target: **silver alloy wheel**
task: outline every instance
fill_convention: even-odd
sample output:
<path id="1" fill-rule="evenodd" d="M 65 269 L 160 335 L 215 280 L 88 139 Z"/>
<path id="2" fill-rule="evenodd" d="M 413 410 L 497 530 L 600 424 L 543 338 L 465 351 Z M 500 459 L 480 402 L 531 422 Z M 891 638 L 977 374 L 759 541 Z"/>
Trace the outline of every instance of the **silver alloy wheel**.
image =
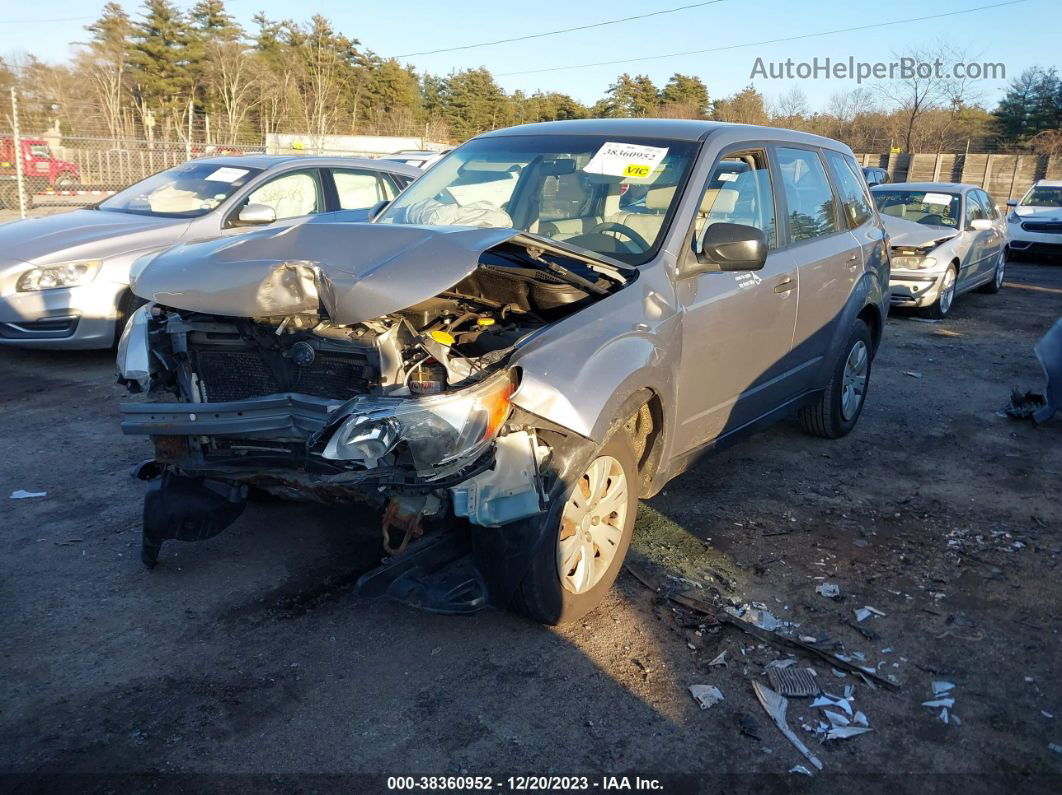
<path id="1" fill-rule="evenodd" d="M 946 315 L 950 309 L 954 298 L 956 274 L 954 267 L 949 267 L 944 276 L 938 301 L 941 315 Z"/>
<path id="2" fill-rule="evenodd" d="M 864 398 L 866 390 L 869 366 L 869 351 L 864 341 L 858 340 L 850 351 L 845 364 L 842 379 L 841 404 L 841 412 L 844 420 L 849 421 L 855 417 Z"/>
<path id="3" fill-rule="evenodd" d="M 590 590 L 601 580 L 610 566 L 622 539 L 628 508 L 628 484 L 620 462 L 612 456 L 600 456 L 592 462 L 577 483 L 563 510 L 558 538 L 557 558 L 559 577 L 564 588 L 569 592 L 580 594 Z"/>
<path id="4" fill-rule="evenodd" d="M 1005 250 L 1001 254 L 997 266 L 994 279 L 995 285 L 997 289 L 1003 285 L 1006 260 L 1006 255 Z"/>

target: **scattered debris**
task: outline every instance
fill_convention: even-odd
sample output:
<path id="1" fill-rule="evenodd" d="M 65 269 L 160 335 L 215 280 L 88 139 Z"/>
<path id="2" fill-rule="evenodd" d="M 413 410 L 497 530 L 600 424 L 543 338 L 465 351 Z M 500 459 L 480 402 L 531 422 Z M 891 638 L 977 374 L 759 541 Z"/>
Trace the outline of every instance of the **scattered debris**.
<path id="1" fill-rule="evenodd" d="M 739 726 L 740 733 L 757 740 L 761 740 L 759 725 L 752 716 L 747 713 L 743 712 L 738 714 L 737 718 Z"/>
<path id="2" fill-rule="evenodd" d="M 814 700 L 810 706 L 816 708 L 824 708 L 829 707 L 840 708 L 849 716 L 853 715 L 852 707 L 847 699 L 829 695 L 824 693 Z"/>
<path id="3" fill-rule="evenodd" d="M 24 499 L 45 497 L 48 492 L 31 492 L 21 489 L 11 492 L 10 499 Z"/>
<path id="4" fill-rule="evenodd" d="M 872 681 L 890 690 L 899 689 L 899 684 L 895 681 L 881 676 L 872 668 L 857 665 L 843 655 L 838 655 L 796 639 L 770 631 L 765 630 L 725 610 L 717 611 L 714 605 L 699 599 L 679 594 L 665 594 L 653 577 L 636 564 L 629 562 L 624 565 L 628 572 L 655 593 L 660 594 L 674 602 L 702 614 L 706 617 L 705 624 L 725 624 L 733 626 L 763 641 L 788 650 L 796 650 L 818 658 L 833 666 L 862 676 L 869 686 Z"/>
<path id="5" fill-rule="evenodd" d="M 698 685 L 689 686 L 689 690 L 694 699 L 698 702 L 702 710 L 708 709 L 724 700 L 724 697 L 719 688 L 713 685 Z"/>
<path id="6" fill-rule="evenodd" d="M 805 766 L 801 765 L 796 765 L 787 772 L 792 773 L 796 773 L 810 776 L 814 775 Z"/>
<path id="7" fill-rule="evenodd" d="M 1054 718 L 1054 714 L 1049 712 L 1045 710 L 1041 710 L 1041 713 L 1045 718 L 1052 719 Z"/>
<path id="8" fill-rule="evenodd" d="M 782 668 L 775 666 L 767 668 L 767 676 L 772 688 L 777 692 L 785 696 L 794 697 L 816 696 L 821 690 L 814 669 L 808 668 Z"/>
<path id="9" fill-rule="evenodd" d="M 916 371 L 905 371 L 902 373 L 906 376 L 912 377 L 918 379 L 922 379 L 924 375 L 920 372 Z"/>
<path id="10" fill-rule="evenodd" d="M 833 726 L 825 736 L 826 740 L 846 739 L 852 737 L 872 731 L 869 727 L 847 726 Z"/>
<path id="11" fill-rule="evenodd" d="M 1050 743 L 1048 747 L 1052 751 L 1056 753 L 1062 754 L 1062 744 Z"/>
<path id="12" fill-rule="evenodd" d="M 955 702 L 955 698 L 939 698 L 933 700 L 922 702 L 922 706 L 931 708 L 944 707 L 949 707 L 953 706 Z"/>
<path id="13" fill-rule="evenodd" d="M 788 658 L 782 658 L 773 660 L 767 663 L 765 667 L 768 669 L 775 668 L 783 669 L 788 668 L 797 662 L 796 658 L 790 657 Z"/>
<path id="14" fill-rule="evenodd" d="M 840 595 L 840 589 L 838 585 L 831 583 L 823 582 L 816 586 L 816 593 L 826 598 L 837 599 Z"/>
<path id="15" fill-rule="evenodd" d="M 727 651 L 724 650 L 707 664 L 710 667 L 727 667 L 728 665 L 726 658 Z"/>
<path id="16" fill-rule="evenodd" d="M 1047 405 L 1046 397 L 1041 392 L 1029 391 L 1023 392 L 1016 390 L 1012 390 L 1009 403 L 998 412 L 1002 416 L 1008 416 L 1015 419 L 1028 419 L 1033 417 L 1037 412 L 1045 409 Z"/>
<path id="17" fill-rule="evenodd" d="M 952 683 L 947 681 L 937 680 L 932 682 L 932 687 L 934 696 L 938 696 L 948 692 L 956 686 Z"/>
<path id="18" fill-rule="evenodd" d="M 792 731 L 786 723 L 787 699 L 757 681 L 753 680 L 752 685 L 758 700 L 781 732 L 790 742 L 800 752 L 819 770 L 823 770 L 823 764 Z"/>
<path id="19" fill-rule="evenodd" d="M 861 622 L 872 616 L 877 616 L 882 617 L 886 615 L 884 612 L 870 606 L 864 606 L 853 611 L 858 622 Z"/>
<path id="20" fill-rule="evenodd" d="M 724 610 L 733 616 L 743 620 L 761 629 L 773 632 L 780 629 L 799 626 L 795 623 L 780 620 L 769 611 L 764 604 L 755 602 L 740 606 L 739 608 L 725 607 Z"/>

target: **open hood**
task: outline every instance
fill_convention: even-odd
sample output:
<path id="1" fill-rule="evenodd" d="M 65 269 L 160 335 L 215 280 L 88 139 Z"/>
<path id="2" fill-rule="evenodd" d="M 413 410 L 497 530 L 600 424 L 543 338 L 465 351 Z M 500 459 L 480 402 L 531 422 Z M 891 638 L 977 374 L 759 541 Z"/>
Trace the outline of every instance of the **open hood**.
<path id="1" fill-rule="evenodd" d="M 882 214 L 881 219 L 890 239 L 890 245 L 917 248 L 923 248 L 930 245 L 938 245 L 958 235 L 958 230 L 948 227 L 926 225 Z"/>
<path id="2" fill-rule="evenodd" d="M 608 263 L 587 257 L 586 253 L 512 229 L 341 223 L 329 220 L 314 220 L 280 228 L 270 228 L 234 236 L 177 245 L 133 269 L 131 288 L 137 296 L 171 307 L 210 314 L 241 317 L 277 317 L 316 311 L 322 306 L 332 322 L 341 325 L 360 323 L 409 307 L 449 289 L 478 268 L 481 253 L 508 241 L 552 251 L 612 269 Z"/>

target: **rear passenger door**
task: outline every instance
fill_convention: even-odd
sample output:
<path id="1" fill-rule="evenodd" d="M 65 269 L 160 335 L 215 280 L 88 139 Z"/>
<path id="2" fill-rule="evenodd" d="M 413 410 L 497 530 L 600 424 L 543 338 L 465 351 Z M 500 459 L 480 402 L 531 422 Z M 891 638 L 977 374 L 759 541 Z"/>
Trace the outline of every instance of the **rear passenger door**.
<path id="1" fill-rule="evenodd" d="M 822 363 L 829 351 L 843 311 L 863 268 L 863 253 L 860 242 L 848 227 L 841 210 L 841 203 L 833 188 L 818 148 L 787 144 L 774 147 L 779 168 L 789 239 L 789 252 L 794 257 L 799 281 L 799 297 L 793 352 L 800 374 L 799 381 L 803 390 L 821 387 Z"/>
<path id="2" fill-rule="evenodd" d="M 885 234 L 878 220 L 871 196 L 854 157 L 831 150 L 823 150 L 839 202 L 844 224 L 855 237 L 861 251 L 861 271 L 871 268 L 885 260 L 886 256 Z"/>

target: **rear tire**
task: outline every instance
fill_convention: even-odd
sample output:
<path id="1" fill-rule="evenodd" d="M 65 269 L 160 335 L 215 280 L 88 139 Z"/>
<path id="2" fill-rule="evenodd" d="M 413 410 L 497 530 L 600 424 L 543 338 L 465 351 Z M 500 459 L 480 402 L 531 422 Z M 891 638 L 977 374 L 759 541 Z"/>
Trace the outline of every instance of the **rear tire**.
<path id="1" fill-rule="evenodd" d="M 840 356 L 835 364 L 832 376 L 825 389 L 814 402 L 800 409 L 798 416 L 804 430 L 810 434 L 826 438 L 835 439 L 847 435 L 855 426 L 861 414 L 870 380 L 873 351 L 870 329 L 863 320 L 856 320 Z"/>
<path id="2" fill-rule="evenodd" d="M 621 429 L 594 454 L 585 470 L 575 482 L 568 484 L 563 497 L 541 520 L 550 524 L 517 591 L 515 606 L 534 620 L 547 625 L 559 625 L 577 620 L 599 605 L 619 574 L 631 542 L 637 509 L 638 468 L 629 436 Z M 602 519 L 602 511 L 613 509 Z"/>

